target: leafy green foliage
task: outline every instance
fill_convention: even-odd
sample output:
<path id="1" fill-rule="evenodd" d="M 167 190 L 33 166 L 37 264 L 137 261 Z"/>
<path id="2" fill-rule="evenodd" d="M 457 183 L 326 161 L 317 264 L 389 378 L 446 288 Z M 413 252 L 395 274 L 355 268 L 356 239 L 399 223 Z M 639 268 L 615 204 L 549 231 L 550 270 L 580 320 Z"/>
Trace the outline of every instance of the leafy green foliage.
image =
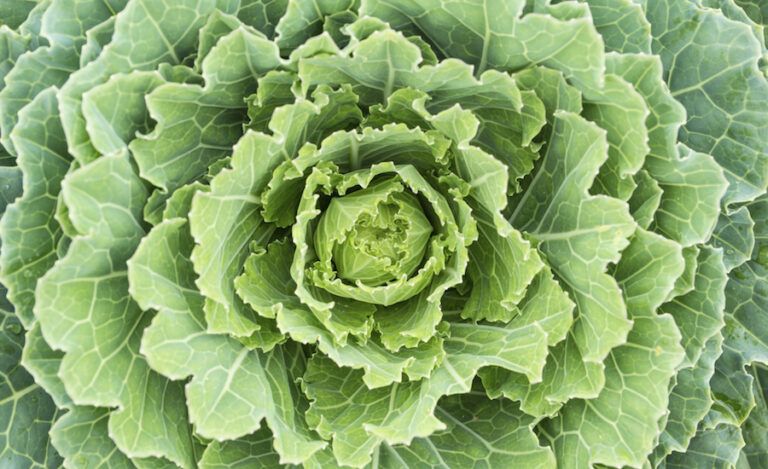
<path id="1" fill-rule="evenodd" d="M 0 0 L 0 467 L 71 468 L 478 467 L 764 467 L 768 462 L 768 84 L 765 67 L 768 10 L 757 0 L 737 0 Z"/>

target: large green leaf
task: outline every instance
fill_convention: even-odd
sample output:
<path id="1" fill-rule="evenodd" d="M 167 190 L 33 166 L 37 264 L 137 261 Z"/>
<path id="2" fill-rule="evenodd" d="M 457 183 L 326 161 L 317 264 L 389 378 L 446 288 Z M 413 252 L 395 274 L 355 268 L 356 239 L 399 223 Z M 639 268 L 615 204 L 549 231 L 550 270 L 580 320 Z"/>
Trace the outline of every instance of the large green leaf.
<path id="1" fill-rule="evenodd" d="M 152 132 L 131 142 L 130 148 L 139 166 L 142 177 L 158 187 L 171 191 L 205 173 L 210 164 L 230 153 L 233 145 L 240 138 L 246 111 L 245 97 L 255 91 L 257 77 L 282 65 L 277 46 L 252 29 L 241 26 L 219 39 L 202 62 L 202 74 L 206 86 L 199 87 L 182 84 L 166 84 L 154 90 L 146 99 L 150 115 L 158 123 Z"/>
<path id="2" fill-rule="evenodd" d="M 650 53 L 651 47 L 651 29 L 642 9 L 638 3 L 632 0 L 582 0 L 589 4 L 591 14 L 596 28 L 603 40 L 607 51 L 613 51 L 627 54 L 632 53 Z"/>
<path id="3" fill-rule="evenodd" d="M 685 453 L 673 453 L 665 460 L 665 467 L 672 469 L 686 469 L 692 467 L 734 467 L 739 459 L 740 451 L 744 444 L 739 427 L 726 424 L 721 424 L 712 429 L 699 432 L 692 440 Z"/>
<path id="4" fill-rule="evenodd" d="M 30 327 L 34 321 L 35 288 L 38 280 L 57 260 L 56 248 L 62 234 L 58 221 L 54 218 L 61 182 L 68 170 L 71 160 L 67 150 L 58 112 L 55 90 L 50 89 L 38 95 L 19 115 L 20 123 L 11 134 L 18 152 L 18 164 L 23 173 L 25 191 L 22 196 L 8 207 L 0 223 L 0 235 L 3 241 L 3 248 L 0 252 L 0 265 L 3 282 L 9 290 L 9 298 L 15 306 L 17 316 L 26 327 Z"/>
<path id="5" fill-rule="evenodd" d="M 217 4 L 214 0 L 133 0 L 115 16 L 114 34 L 111 41 L 97 58 L 72 74 L 58 94 L 61 108 L 62 118 L 70 153 L 82 163 L 92 160 L 99 154 L 90 142 L 82 109 L 83 94 L 98 85 L 107 81 L 112 75 L 137 70 L 151 70 L 161 63 L 179 64 L 189 55 L 195 51 L 198 31 Z"/>
<path id="6" fill-rule="evenodd" d="M 204 469 L 271 469 L 279 466 L 279 455 L 272 449 L 273 436 L 266 428 L 249 435 L 238 439 L 221 442 L 215 441 L 208 445 L 199 462 L 199 468 Z"/>
<path id="7" fill-rule="evenodd" d="M 489 400 L 480 393 L 470 393 L 442 398 L 436 408 L 436 414 L 447 427 L 426 438 L 416 438 L 408 445 L 382 445 L 376 454 L 379 466 L 384 468 L 421 467 L 427 468 L 470 467 L 477 465 L 487 465 L 491 467 L 551 467 L 556 463 L 552 453 L 548 448 L 541 447 L 531 428 L 534 419 L 519 411 L 516 405 L 506 400 Z M 499 427 L 504 429 L 504 435 L 497 434 Z"/>
<path id="8" fill-rule="evenodd" d="M 566 342 L 576 347 L 570 350 L 581 355 L 583 366 L 591 367 L 589 383 L 581 392 L 586 398 L 594 395 L 601 387 L 601 363 L 611 348 L 623 343 L 631 326 L 618 284 L 605 272 L 608 263 L 617 261 L 635 227 L 626 204 L 608 197 L 588 195 L 588 189 L 600 166 L 607 159 L 607 146 L 605 132 L 577 115 L 569 113 L 556 113 L 554 126 L 544 161 L 512 214 L 511 221 L 514 226 L 525 232 L 538 243 L 539 250 L 546 255 L 554 272 L 572 294 L 576 303 L 576 322 Z M 565 373 L 575 378 L 581 374 L 570 372 Z"/>
<path id="9" fill-rule="evenodd" d="M 60 466 L 61 459 L 50 443 L 48 435 L 52 424 L 58 416 L 58 410 L 43 388 L 39 386 L 21 365 L 20 361 L 24 340 L 23 329 L 19 321 L 14 315 L 11 306 L 5 297 L 5 288 L 0 285 L 0 353 L 0 414 L 0 466 L 12 468 L 29 468 L 52 469 Z"/>
<path id="10" fill-rule="evenodd" d="M 73 226 L 81 234 L 74 238 L 66 255 L 38 281 L 35 310 L 46 341 L 54 348 L 65 352 L 59 373 L 68 394 L 77 405 L 119 406 L 109 417 L 110 434 L 121 451 L 134 458 L 160 456 L 186 468 L 194 466 L 187 414 L 181 385 L 169 381 L 150 370 L 138 350 L 143 330 L 149 323 L 153 313 L 141 311 L 129 296 L 126 263 L 144 233 L 140 219 L 142 206 L 146 199 L 146 190 L 136 175 L 125 152 L 103 157 L 68 175 L 62 184 L 64 197 Z"/>
<path id="11" fill-rule="evenodd" d="M 679 135 L 680 141 L 694 150 L 712 155 L 722 167 L 730 186 L 723 202 L 728 205 L 751 200 L 765 192 L 768 185 L 768 142 L 763 136 L 768 130 L 768 83 L 757 66 L 762 54 L 762 48 L 749 27 L 743 23 L 729 19 L 718 10 L 701 8 L 694 2 L 658 2 L 645 0 L 644 4 L 647 18 L 652 25 L 653 49 L 663 60 L 665 81 L 675 98 L 688 109 L 688 118 Z"/>
<path id="12" fill-rule="evenodd" d="M 277 41 L 282 51 L 289 52 L 302 45 L 309 38 L 322 32 L 328 24 L 328 17 L 339 16 L 345 13 L 355 15 L 355 11 L 359 5 L 359 0 L 319 0 L 312 3 L 299 0 L 288 0 L 286 9 L 284 14 L 280 19 L 275 29 L 278 37 Z"/>
<path id="13" fill-rule="evenodd" d="M 451 336 L 445 343 L 446 355 L 437 369 L 427 378 L 370 390 L 362 382 L 362 372 L 347 368 L 339 368 L 329 359 L 317 353 L 310 361 L 302 386 L 312 403 L 306 414 L 307 421 L 324 437 L 333 439 L 333 452 L 339 463 L 360 467 L 371 461 L 371 453 L 383 442 L 390 444 L 410 444 L 414 438 L 424 438 L 436 431 L 447 429 L 446 424 L 439 419 L 435 411 L 438 401 L 442 396 L 469 392 L 475 375 L 481 367 L 493 365 L 526 374 L 533 381 L 540 379 L 546 353 L 546 335 L 540 325 L 536 323 L 520 327 L 481 326 L 468 323 L 453 323 L 451 327 Z"/>
<path id="14" fill-rule="evenodd" d="M 676 145 L 679 128 L 685 122 L 685 110 L 671 95 L 662 76 L 662 64 L 658 57 L 647 55 L 611 55 L 607 59 L 607 69 L 632 84 L 645 100 L 650 113 L 646 121 L 650 151 L 645 161 L 644 168 L 657 183 L 661 192 L 658 208 L 655 212 L 651 229 L 686 246 L 707 242 L 717 222 L 720 201 L 727 187 L 722 171 L 709 155 L 694 152 L 684 146 Z"/>
<path id="15" fill-rule="evenodd" d="M 669 383 L 684 355 L 678 330 L 669 314 L 657 315 L 656 310 L 664 301 L 684 267 L 681 249 L 679 245 L 660 236 L 643 231 L 637 231 L 630 244 L 623 252 L 614 274 L 622 288 L 633 325 L 625 344 L 612 349 L 606 361 L 605 385 L 596 398 L 587 400 L 572 400 L 566 403 L 555 418 L 545 422 L 541 428 L 552 442 L 559 461 L 564 467 L 585 467 L 596 463 L 614 466 L 640 466 L 656 443 L 659 421 L 667 412 Z"/>
<path id="16" fill-rule="evenodd" d="M 50 86 L 61 86 L 79 67 L 79 49 L 86 39 L 86 32 L 109 18 L 125 6 L 127 0 L 91 0 L 74 2 L 70 0 L 51 0 L 50 4 L 41 3 L 39 21 L 37 33 L 43 36 L 49 44 L 19 57 L 15 65 L 5 78 L 5 87 L 0 94 L 0 105 L 3 109 L 0 119 L 0 128 L 2 132 L 2 144 L 10 153 L 15 153 L 14 143 L 9 136 L 18 119 L 18 112 L 39 93 Z"/>
<path id="17" fill-rule="evenodd" d="M 703 246 L 699 252 L 693 290 L 675 298 L 661 306 L 660 310 L 673 316 L 682 335 L 682 343 L 686 351 L 686 365 L 691 366 L 697 362 L 707 342 L 721 330 L 724 324 L 723 311 L 725 300 L 724 287 L 727 279 L 721 251 Z"/>
<path id="18" fill-rule="evenodd" d="M 305 87 L 318 84 L 350 83 L 360 96 L 361 104 L 381 103 L 387 105 L 372 107 L 369 125 L 378 126 L 385 122 L 404 122 L 410 125 L 422 126 L 429 121 L 434 128 L 442 120 L 430 118 L 429 112 L 436 114 L 456 105 L 472 112 L 480 126 L 466 136 L 478 147 L 490 153 L 507 166 L 511 191 L 519 190 L 518 180 L 530 172 L 538 155 L 529 145 L 544 124 L 542 102 L 532 93 L 521 93 L 515 82 L 509 75 L 491 69 L 476 78 L 472 76 L 472 67 L 455 60 L 446 60 L 435 66 L 425 66 L 420 48 L 400 33 L 385 29 L 383 25 L 368 18 L 352 25 L 348 31 L 360 42 L 354 42 L 343 51 L 338 51 L 336 56 L 307 58 L 299 62 L 299 74 Z M 447 128 L 466 133 L 472 126 L 465 125 Z M 404 87 L 412 90 L 398 93 Z M 474 154 L 478 150 L 465 149 Z M 456 142 L 463 144 L 463 137 Z M 361 30 L 370 35 L 364 36 Z"/>
<path id="19" fill-rule="evenodd" d="M 517 70 L 533 64 L 541 64 L 560 71 L 586 89 L 602 88 L 604 68 L 603 42 L 593 24 L 588 8 L 580 8 L 573 4 L 567 5 L 568 11 L 543 5 L 542 10 L 551 14 L 537 14 L 520 16 L 527 4 L 521 0 L 475 0 L 468 2 L 444 2 L 440 0 L 419 1 L 413 0 L 365 0 L 361 9 L 363 13 L 383 19 L 396 29 L 428 38 L 435 48 L 446 56 L 459 58 L 475 66 L 478 74 L 488 69 Z"/>
<path id="20" fill-rule="evenodd" d="M 131 460 L 116 448 L 108 433 L 109 410 L 90 407 L 76 407 L 58 420 L 51 432 L 51 440 L 65 459 L 65 464 L 76 467 L 91 467 L 101 469 L 131 469 L 135 467 Z"/>
<path id="21" fill-rule="evenodd" d="M 684 453 L 696 433 L 698 425 L 703 419 L 713 403 L 709 388 L 709 383 L 714 371 L 715 362 L 722 352 L 722 334 L 717 334 L 707 342 L 704 350 L 696 364 L 682 369 L 676 374 L 676 382 L 670 391 L 669 404 L 669 412 L 659 437 L 659 443 L 649 459 L 657 463 L 673 451 Z"/>
<path id="22" fill-rule="evenodd" d="M 197 433 L 207 438 L 226 440 L 250 434 L 259 428 L 262 418 L 266 420 L 274 435 L 275 447 L 283 463 L 301 463 L 326 445 L 309 431 L 301 416 L 301 411 L 305 406 L 294 383 L 303 373 L 305 359 L 301 347 L 296 344 L 278 346 L 268 354 L 252 351 L 230 337 L 206 333 L 202 309 L 204 300 L 194 288 L 195 275 L 189 257 L 194 243 L 184 219 L 172 218 L 156 226 L 142 242 L 129 264 L 129 277 L 132 295 L 145 308 L 157 309 L 159 313 L 145 333 L 141 349 L 152 367 L 172 379 L 182 379 L 193 376 L 186 388 L 190 422 L 195 425 Z"/>
<path id="23" fill-rule="evenodd" d="M 25 21 L 29 13 L 36 6 L 36 0 L 24 0 L 20 1 L 12 0 L 2 0 L 0 3 L 0 18 L 2 18 L 2 24 L 15 29 Z"/>

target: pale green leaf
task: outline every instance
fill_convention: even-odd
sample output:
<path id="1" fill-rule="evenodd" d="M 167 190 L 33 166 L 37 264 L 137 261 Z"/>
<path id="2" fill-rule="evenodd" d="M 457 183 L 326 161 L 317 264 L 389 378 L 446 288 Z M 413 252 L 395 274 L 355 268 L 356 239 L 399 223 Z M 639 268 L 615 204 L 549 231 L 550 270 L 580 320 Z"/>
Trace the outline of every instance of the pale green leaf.
<path id="1" fill-rule="evenodd" d="M 214 441 L 206 448 L 198 464 L 201 469 L 271 469 L 279 466 L 279 455 L 272 449 L 273 436 L 268 429 L 264 428 L 252 434 L 238 439 L 220 442 Z"/>
<path id="2" fill-rule="evenodd" d="M 116 73 L 126 73 L 134 70 L 143 71 L 155 69 L 159 63 L 178 64 L 194 51 L 197 41 L 198 31 L 215 6 L 215 0 L 133 0 L 115 16 L 115 32 L 110 43 L 98 58 L 73 73 L 59 92 L 62 119 L 70 152 L 78 161 L 85 163 L 96 157 L 97 153 L 89 140 L 82 111 L 82 98 L 84 93 L 107 80 Z"/>
<path id="3" fill-rule="evenodd" d="M 152 133 L 132 141 L 130 148 L 140 169 L 142 177 L 158 187 L 171 191 L 203 174 L 211 163 L 229 154 L 232 146 L 242 136 L 242 126 L 246 112 L 245 97 L 255 91 L 257 78 L 268 71 L 280 66 L 281 62 L 276 45 L 252 30 L 241 26 L 219 40 L 203 61 L 202 67 L 205 86 L 201 87 L 169 83 L 154 90 L 147 98 L 147 106 L 152 118 L 158 122 Z"/>
<path id="4" fill-rule="evenodd" d="M 607 65 L 608 71 L 618 75 L 631 84 L 645 100 L 650 113 L 646 121 L 650 151 L 643 167 L 652 178 L 656 180 L 662 192 L 660 202 L 651 229 L 686 246 L 706 242 L 709 238 L 716 223 L 721 199 L 728 185 L 721 171 L 711 156 L 692 151 L 684 146 L 676 145 L 678 132 L 685 119 L 685 110 L 671 95 L 662 77 L 662 63 L 655 55 L 608 55 Z"/>
<path id="5" fill-rule="evenodd" d="M 660 312 L 671 314 L 682 334 L 682 343 L 686 352 L 685 366 L 693 366 L 698 360 L 708 341 L 721 330 L 724 324 L 723 314 L 726 298 L 723 290 L 727 279 L 722 260 L 722 251 L 707 247 L 702 247 L 699 252 L 694 280 L 694 289 L 683 295 L 674 298 L 660 307 Z"/>
<path id="6" fill-rule="evenodd" d="M 710 394 L 709 383 L 714 371 L 715 362 L 722 352 L 722 334 L 716 334 L 707 343 L 696 364 L 682 369 L 676 374 L 676 382 L 670 391 L 669 414 L 663 427 L 663 431 L 659 437 L 659 443 L 649 459 L 657 463 L 673 451 L 685 452 L 691 440 L 695 436 L 698 425 L 703 419 L 709 410 L 713 402 Z"/>
<path id="7" fill-rule="evenodd" d="M 295 294 L 296 285 L 290 274 L 290 261 L 293 257 L 294 246 L 284 241 L 271 243 L 265 251 L 250 257 L 244 274 L 236 282 L 238 291 L 248 303 L 262 315 L 268 317 L 276 317 L 278 326 L 282 332 L 289 335 L 295 341 L 303 343 L 317 343 L 319 349 L 341 366 L 364 370 L 361 383 L 373 388 L 401 381 L 403 372 L 413 379 L 418 379 L 429 375 L 443 356 L 442 341 L 435 339 L 414 349 L 404 349 L 394 354 L 372 339 L 362 344 L 350 338 L 345 344 L 339 343 L 333 335 L 307 307 L 299 301 Z M 337 319 L 335 324 L 340 324 L 343 320 Z"/>
<path id="8" fill-rule="evenodd" d="M 684 265 L 680 246 L 658 235 L 638 230 L 629 245 L 623 252 L 614 274 L 622 288 L 633 325 L 625 344 L 612 349 L 606 361 L 605 385 L 596 398 L 587 400 L 572 400 L 566 403 L 555 418 L 544 422 L 541 427 L 553 444 L 560 463 L 565 467 L 585 467 L 596 463 L 614 466 L 639 466 L 655 445 L 659 420 L 667 411 L 669 383 L 684 356 L 679 334 L 670 315 L 656 315 L 656 310 L 673 288 L 676 277 L 682 272 Z"/>
<path id="9" fill-rule="evenodd" d="M 52 349 L 44 339 L 39 323 L 36 323 L 26 332 L 24 348 L 21 358 L 21 363 L 34 378 L 36 383 L 42 387 L 48 393 L 59 408 L 71 408 L 72 402 L 64 388 L 64 384 L 58 375 L 64 353 Z"/>
<path id="10" fill-rule="evenodd" d="M 609 74 L 605 76 L 605 87 L 598 92 L 585 93 L 583 116 L 606 130 L 609 147 L 608 158 L 601 168 L 595 182 L 594 192 L 602 193 L 624 200 L 628 200 L 635 186 L 632 176 L 641 169 L 649 149 L 647 142 L 648 135 L 645 123 L 649 112 L 642 96 L 626 81 L 617 75 Z M 609 63 L 614 56 L 610 55 L 608 59 Z M 614 63 L 610 65 L 618 69 Z"/>
<path id="11" fill-rule="evenodd" d="M 693 2 L 665 2 L 645 1 L 646 16 L 652 27 L 654 53 L 659 54 L 664 64 L 665 80 L 674 97 L 688 109 L 688 118 L 679 135 L 680 141 L 695 151 L 711 154 L 722 167 L 730 185 L 724 199 L 725 205 L 748 201 L 764 193 L 768 184 L 768 141 L 762 137 L 768 130 L 768 83 L 758 68 L 758 62 L 762 55 L 762 49 L 749 26 L 727 18 L 719 10 L 702 8 Z"/>
<path id="12" fill-rule="evenodd" d="M 416 438 L 408 445 L 382 445 L 376 454 L 380 468 L 433 468 L 486 466 L 491 467 L 516 467 L 539 468 L 552 467 L 556 462 L 550 448 L 541 447 L 531 428 L 533 419 L 520 411 L 517 405 L 505 400 L 489 400 L 479 393 L 470 393 L 442 398 L 435 409 L 436 416 L 446 424 L 446 429 L 438 431 L 426 438 Z M 504 428 L 503 435 L 497 434 L 500 428 Z"/>
<path id="13" fill-rule="evenodd" d="M 650 53 L 651 47 L 651 29 L 642 9 L 634 0 L 582 0 L 589 4 L 591 14 L 596 28 L 605 43 L 606 50 L 624 53 Z"/>
<path id="14" fill-rule="evenodd" d="M 9 290 L 9 298 L 16 308 L 16 313 L 24 325 L 28 327 L 34 322 L 33 310 L 37 280 L 57 261 L 56 248 L 62 234 L 59 224 L 54 218 L 61 182 L 69 168 L 71 158 L 68 154 L 60 121 L 54 89 L 50 89 L 38 95 L 19 115 L 20 123 L 12 133 L 12 137 L 18 150 L 18 164 L 24 174 L 24 195 L 8 207 L 0 223 L 0 234 L 3 244 L 0 254 L 0 266 L 2 270 L 2 280 Z"/>
<path id="15" fill-rule="evenodd" d="M 283 462 L 300 463 L 326 445 L 316 439 L 306 427 L 299 412 L 303 405 L 301 399 L 292 397 L 296 395 L 295 380 L 303 374 L 304 358 L 302 349 L 294 344 L 279 346 L 267 354 L 251 351 L 229 336 L 206 334 L 202 311 L 203 299 L 194 288 L 194 273 L 189 256 L 194 244 L 184 219 L 174 218 L 159 224 L 144 239 L 129 264 L 129 276 L 132 294 L 143 307 L 161 311 L 145 333 L 142 342 L 142 351 L 154 368 L 175 380 L 193 376 L 186 388 L 191 423 L 195 425 L 197 433 L 207 438 L 222 440 L 237 438 L 251 433 L 259 428 L 262 419 L 266 419 L 275 437 L 275 447 Z"/>
<path id="16" fill-rule="evenodd" d="M 287 54 L 303 44 L 311 37 L 322 32 L 327 17 L 344 12 L 355 13 L 359 5 L 359 0 L 320 0 L 309 2 L 298 0 L 287 0 L 287 8 L 284 14 L 280 19 L 275 29 L 277 36 L 277 42 L 283 52 Z"/>
<path id="17" fill-rule="evenodd" d="M 198 244 L 191 257 L 200 276 L 198 283 L 202 293 L 220 306 L 206 306 L 206 317 L 210 331 L 232 333 L 237 336 L 247 336 L 261 327 L 255 314 L 247 308 L 235 294 L 233 282 L 249 253 L 248 244 L 254 240 L 263 248 L 274 228 L 264 222 L 261 215 L 263 198 L 255 196 L 265 189 L 275 167 L 287 157 L 294 156 L 302 143 L 299 135 L 310 140 L 318 141 L 331 132 L 356 120 L 359 111 L 355 105 L 354 96 L 347 91 L 331 92 L 327 90 L 316 95 L 316 102 L 305 101 L 276 110 L 271 124 L 272 136 L 249 131 L 235 147 L 230 169 L 223 170 L 212 180 L 210 193 L 200 193 L 194 198 L 190 215 L 191 231 Z M 219 227 L 228 227 L 223 233 Z"/>
<path id="18" fill-rule="evenodd" d="M 528 234 L 538 244 L 538 248 L 548 259 L 548 263 L 574 296 L 577 307 L 576 323 L 571 334 L 585 363 L 600 363 L 611 348 L 624 342 L 631 325 L 626 316 L 626 309 L 617 284 L 605 271 L 607 264 L 618 260 L 620 251 L 628 244 L 627 239 L 636 228 L 626 204 L 604 196 L 590 196 L 587 191 L 600 166 L 606 159 L 608 150 L 604 131 L 580 117 L 570 113 L 556 113 L 554 126 L 544 160 L 529 187 L 518 203 L 510 219 L 513 226 Z"/>
<path id="19" fill-rule="evenodd" d="M 134 72 L 127 74 L 115 74 L 105 83 L 91 89 L 83 95 L 82 110 L 91 144 L 100 154 L 107 154 L 126 149 L 137 133 L 147 133 L 152 128 L 144 97 L 166 82 L 159 72 Z"/>
<path id="20" fill-rule="evenodd" d="M 560 71 L 586 89 L 602 88 L 604 68 L 603 42 L 593 24 L 587 8 L 571 11 L 563 18 L 555 17 L 561 9 L 544 7 L 548 14 L 530 14 L 519 17 L 527 3 L 521 0 L 475 0 L 468 2 L 444 2 L 440 0 L 419 1 L 413 0 L 368 0 L 363 2 L 362 13 L 383 19 L 396 29 L 429 38 L 443 55 L 458 58 L 475 66 L 479 74 L 489 68 L 515 71 L 531 65 L 540 64 Z"/>
<path id="21" fill-rule="evenodd" d="M 142 312 L 129 296 L 125 262 L 130 256 L 144 233 L 140 220 L 141 209 L 146 199 L 146 190 L 134 172 L 125 153 L 103 157 L 69 175 L 61 185 L 73 225 L 82 235 L 74 239 L 66 255 L 38 282 L 35 311 L 45 338 L 52 348 L 65 351 L 59 373 L 68 394 L 77 405 L 120 406 L 109 417 L 110 434 L 124 453 L 136 458 L 162 456 L 187 469 L 194 465 L 182 385 L 171 382 L 151 371 L 138 352 L 142 333 L 152 316 L 151 312 Z"/>
<path id="22" fill-rule="evenodd" d="M 480 367 L 493 365 L 524 373 L 534 380 L 540 377 L 546 355 L 546 335 L 539 324 L 510 328 L 476 325 L 469 323 L 452 323 L 450 337 L 445 342 L 446 354 L 440 365 L 429 378 L 368 390 L 360 381 L 360 371 L 338 367 L 326 357 L 316 354 L 309 362 L 307 373 L 304 378 L 304 389 L 312 403 L 306 415 L 309 424 L 325 438 L 333 438 L 333 451 L 338 463 L 360 467 L 371 461 L 371 453 L 384 441 L 390 444 L 410 444 L 414 438 L 424 438 L 436 431 L 446 429 L 446 425 L 435 414 L 435 407 L 442 396 L 469 392 L 474 377 Z"/>
<path id="23" fill-rule="evenodd" d="M 91 407 L 76 407 L 57 421 L 51 432 L 51 439 L 54 445 L 65 459 L 65 465 L 72 467 L 85 467 L 97 469 L 134 469 L 134 465 L 115 445 L 108 433 L 108 424 L 110 412 L 106 409 L 102 409 Z"/>

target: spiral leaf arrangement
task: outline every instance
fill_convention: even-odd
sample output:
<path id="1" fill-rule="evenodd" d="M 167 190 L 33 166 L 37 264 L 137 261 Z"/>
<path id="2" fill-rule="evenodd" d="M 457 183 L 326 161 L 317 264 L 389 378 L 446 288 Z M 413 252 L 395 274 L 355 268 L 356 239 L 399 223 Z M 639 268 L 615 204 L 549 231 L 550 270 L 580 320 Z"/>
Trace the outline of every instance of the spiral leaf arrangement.
<path id="1" fill-rule="evenodd" d="M 4 467 L 272 468 L 277 466 L 422 468 L 517 467 L 768 467 L 768 85 L 765 68 L 768 9 L 753 0 L 316 0 L 0 0 L 0 142 L 1 279 L 3 283 L 0 377 L 0 464 Z"/>

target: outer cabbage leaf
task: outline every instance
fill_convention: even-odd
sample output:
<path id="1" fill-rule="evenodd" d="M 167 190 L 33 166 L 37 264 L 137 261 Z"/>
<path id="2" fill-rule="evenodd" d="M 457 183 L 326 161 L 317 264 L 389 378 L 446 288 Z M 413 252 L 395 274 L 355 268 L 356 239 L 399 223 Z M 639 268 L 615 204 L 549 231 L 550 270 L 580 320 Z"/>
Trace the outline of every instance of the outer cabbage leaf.
<path id="1" fill-rule="evenodd" d="M 363 13 L 383 19 L 396 29 L 428 38 L 437 50 L 446 56 L 459 58 L 475 66 L 479 74 L 487 69 L 516 70 L 537 63 L 560 71 L 586 89 L 598 89 L 602 87 L 604 70 L 603 55 L 603 42 L 595 29 L 588 9 L 569 4 L 569 11 L 544 6 L 542 12 L 520 16 L 526 6 L 526 1 L 481 0 L 454 3 L 437 0 L 424 1 L 406 0 L 365 0 L 361 9 Z M 558 13 L 565 13 L 561 19 Z"/>
<path id="2" fill-rule="evenodd" d="M 633 325 L 625 344 L 612 349 L 606 361 L 606 384 L 595 399 L 583 400 L 574 399 L 566 403 L 555 418 L 545 422 L 541 428 L 552 442 L 559 461 L 565 467 L 584 467 L 595 463 L 616 466 L 640 466 L 655 445 L 659 419 L 667 413 L 669 383 L 684 356 L 679 334 L 670 315 L 657 315 L 656 310 L 666 298 L 684 267 L 681 249 L 679 245 L 660 236 L 639 230 L 623 253 L 614 274 L 622 288 Z"/>
<path id="3" fill-rule="evenodd" d="M 106 82 L 112 75 L 137 70 L 151 70 L 161 63 L 178 64 L 195 50 L 198 30 L 215 7 L 215 0 L 186 0 L 174 1 L 139 0 L 129 2 L 124 10 L 120 11 L 115 18 L 114 33 L 111 41 L 97 58 L 72 74 L 58 94 L 64 127 L 70 152 L 80 163 L 90 161 L 98 155 L 88 136 L 82 109 L 83 94 L 97 85 Z"/>
<path id="4" fill-rule="evenodd" d="M 194 288 L 194 272 L 189 258 L 193 244 L 185 219 L 171 218 L 156 226 L 142 242 L 128 267 L 132 294 L 144 308 L 152 308 L 161 311 L 144 334 L 142 350 L 153 367 L 173 379 L 193 378 L 186 387 L 190 419 L 201 436 L 222 441 L 246 435 L 258 429 L 262 419 L 266 419 L 274 435 L 276 448 L 282 463 L 301 463 L 326 445 L 315 439 L 301 417 L 302 401 L 294 382 L 303 374 L 304 358 L 302 349 L 295 344 L 277 347 L 267 354 L 250 350 L 235 340 L 224 335 L 206 334 L 202 310 L 203 299 Z"/>
<path id="5" fill-rule="evenodd" d="M 636 228 L 625 203 L 603 196 L 589 196 L 587 190 L 600 165 L 607 157 L 607 146 L 604 131 L 576 115 L 568 113 L 556 113 L 554 126 L 543 164 L 520 200 L 511 217 L 512 225 L 529 234 L 546 257 L 554 272 L 574 296 L 577 310 L 576 321 L 564 346 L 582 356 L 581 365 L 589 368 L 582 372 L 560 369 L 569 381 L 580 379 L 581 383 L 569 394 L 592 398 L 603 385 L 602 362 L 610 349 L 625 342 L 631 324 L 626 315 L 626 308 L 617 283 L 604 271 L 608 263 L 618 261 L 620 252 L 628 243 L 627 238 Z M 558 363 L 568 363 L 558 359 Z"/>
<path id="6" fill-rule="evenodd" d="M 134 172 L 125 153 L 103 157 L 69 175 L 63 183 L 63 193 L 73 225 L 81 234 L 74 239 L 67 253 L 38 283 L 35 311 L 46 340 L 52 347 L 66 352 L 59 373 L 68 394 L 78 405 L 117 406 L 121 409 L 111 413 L 109 420 L 110 434 L 122 451 L 135 458 L 163 457 L 183 467 L 194 466 L 187 415 L 181 386 L 165 379 L 148 368 L 138 349 L 142 331 L 151 318 L 152 312 L 142 312 L 129 296 L 125 263 L 144 234 L 140 219 L 141 209 L 146 198 L 146 190 Z"/>
<path id="7" fill-rule="evenodd" d="M 0 234 L 3 240 L 3 248 L 0 252 L 0 266 L 2 270 L 2 280 L 9 290 L 9 298 L 16 307 L 16 314 L 28 329 L 34 321 L 35 288 L 38 280 L 57 260 L 56 248 L 62 235 L 60 225 L 54 217 L 61 183 L 69 168 L 71 159 L 67 151 L 55 96 L 55 90 L 49 89 L 36 97 L 33 102 L 20 113 L 20 123 L 12 133 L 18 152 L 18 164 L 23 173 L 25 191 L 21 197 L 8 207 L 0 223 Z"/>
<path id="8" fill-rule="evenodd" d="M 664 64 L 665 80 L 674 97 L 689 110 L 688 120 L 679 134 L 680 141 L 694 150 L 712 155 L 723 168 L 730 185 L 723 204 L 728 205 L 751 200 L 765 192 L 768 184 L 768 141 L 760 136 L 768 132 L 768 114 L 764 111 L 768 102 L 768 83 L 758 68 L 758 61 L 762 55 L 762 48 L 749 27 L 743 23 L 729 19 L 718 10 L 701 8 L 693 2 L 662 2 L 644 1 L 646 16 L 652 27 L 653 49 L 661 58 Z M 678 33 L 671 34 L 670 27 Z"/>
<path id="9" fill-rule="evenodd" d="M 415 438 L 409 446 L 383 444 L 377 452 L 377 463 L 384 468 L 419 467 L 441 468 L 448 467 L 468 467 L 479 464 L 487 464 L 493 467 L 519 466 L 524 467 L 550 467 L 556 463 L 551 450 L 541 447 L 531 429 L 533 421 L 531 417 L 521 413 L 515 404 L 505 400 L 489 400 L 480 393 L 475 392 L 440 399 L 435 413 L 446 425 L 446 429 L 437 432 L 426 438 Z M 504 435 L 499 439 L 498 428 L 504 428 Z"/>

